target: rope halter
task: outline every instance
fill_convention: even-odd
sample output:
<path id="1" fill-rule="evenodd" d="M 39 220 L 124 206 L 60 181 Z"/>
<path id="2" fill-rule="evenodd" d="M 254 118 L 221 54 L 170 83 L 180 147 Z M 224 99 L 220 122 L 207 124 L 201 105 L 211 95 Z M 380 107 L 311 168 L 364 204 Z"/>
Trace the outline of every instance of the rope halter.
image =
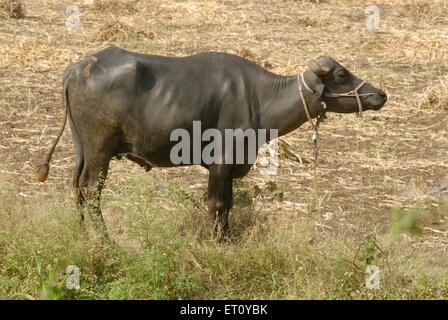
<path id="1" fill-rule="evenodd" d="M 356 116 L 361 117 L 362 115 L 363 109 L 361 101 L 360 96 L 368 96 L 376 94 L 374 93 L 366 93 L 360 94 L 359 95 L 358 90 L 368 82 L 364 80 L 356 87 L 356 88 L 352 90 L 345 93 L 325 93 L 326 98 L 327 97 L 331 97 L 335 98 L 340 97 L 348 97 L 355 96 L 357 101 L 358 105 L 359 112 L 356 112 Z"/>
<path id="2" fill-rule="evenodd" d="M 309 122 L 313 128 L 312 139 L 314 146 L 314 150 L 315 156 L 314 160 L 315 166 L 317 163 L 317 153 L 318 129 L 320 122 L 326 118 L 325 112 L 327 107 L 325 102 L 321 101 L 321 105 L 323 110 L 319 115 L 317 119 L 316 124 L 313 123 L 307 103 L 303 93 L 303 86 L 305 86 L 310 92 L 315 93 L 315 91 L 310 88 L 305 81 L 303 73 L 297 75 L 297 81 L 300 95 L 305 112 Z M 358 105 L 358 109 L 359 111 L 355 113 L 358 117 L 362 116 L 363 109 L 361 100 L 360 96 L 368 96 L 376 94 L 374 93 L 365 93 L 361 94 L 357 92 L 368 82 L 363 80 L 356 88 L 347 92 L 343 93 L 324 93 L 325 97 L 330 97 L 334 98 L 343 97 L 350 97 L 354 96 L 356 98 Z"/>

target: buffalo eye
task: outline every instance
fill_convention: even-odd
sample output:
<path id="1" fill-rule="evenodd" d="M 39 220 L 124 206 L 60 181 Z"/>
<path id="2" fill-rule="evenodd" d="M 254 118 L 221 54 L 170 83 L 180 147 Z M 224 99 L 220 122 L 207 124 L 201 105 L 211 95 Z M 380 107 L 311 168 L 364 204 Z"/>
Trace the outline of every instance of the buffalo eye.
<path id="1" fill-rule="evenodd" d="M 340 83 L 344 81 L 345 79 L 345 71 L 341 69 L 340 69 L 336 71 L 334 75 L 335 77 L 335 81 L 336 83 Z"/>

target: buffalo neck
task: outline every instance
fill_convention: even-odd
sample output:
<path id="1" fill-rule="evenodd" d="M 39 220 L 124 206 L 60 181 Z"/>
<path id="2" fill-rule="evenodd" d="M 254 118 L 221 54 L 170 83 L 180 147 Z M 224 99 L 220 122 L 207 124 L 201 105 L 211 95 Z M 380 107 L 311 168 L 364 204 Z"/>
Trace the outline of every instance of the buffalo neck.
<path id="1" fill-rule="evenodd" d="M 283 76 L 272 74 L 267 74 L 265 83 L 260 94 L 260 109 L 261 113 L 260 118 L 262 128 L 271 129 L 277 129 L 279 137 L 296 129 L 308 121 L 300 96 L 297 79 L 297 75 L 291 76 Z M 316 106 L 317 100 L 305 87 L 303 90 L 305 99 L 310 110 L 311 116 L 313 118 L 317 117 L 320 106 Z"/>

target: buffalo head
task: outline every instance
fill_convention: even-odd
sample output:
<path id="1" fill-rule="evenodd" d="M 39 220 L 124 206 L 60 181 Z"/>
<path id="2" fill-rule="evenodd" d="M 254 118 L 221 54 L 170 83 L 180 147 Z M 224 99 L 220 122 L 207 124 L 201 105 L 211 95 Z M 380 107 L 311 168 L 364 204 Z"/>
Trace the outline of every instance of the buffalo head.
<path id="1" fill-rule="evenodd" d="M 387 96 L 384 91 L 375 87 L 354 75 L 339 63 L 329 57 L 322 56 L 315 60 L 309 60 L 309 69 L 317 76 L 322 83 L 323 87 L 321 99 L 326 102 L 328 111 L 343 113 L 351 113 L 369 109 L 376 110 L 381 109 L 387 100 Z"/>

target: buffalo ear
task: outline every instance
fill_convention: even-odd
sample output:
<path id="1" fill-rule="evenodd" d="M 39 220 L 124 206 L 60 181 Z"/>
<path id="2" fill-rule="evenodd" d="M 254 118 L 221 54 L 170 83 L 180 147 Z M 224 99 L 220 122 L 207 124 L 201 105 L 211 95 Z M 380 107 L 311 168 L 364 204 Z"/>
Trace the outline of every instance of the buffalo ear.
<path id="1" fill-rule="evenodd" d="M 325 87 L 325 85 L 321 83 L 315 86 L 315 90 L 316 94 L 319 98 L 322 97 Z"/>

